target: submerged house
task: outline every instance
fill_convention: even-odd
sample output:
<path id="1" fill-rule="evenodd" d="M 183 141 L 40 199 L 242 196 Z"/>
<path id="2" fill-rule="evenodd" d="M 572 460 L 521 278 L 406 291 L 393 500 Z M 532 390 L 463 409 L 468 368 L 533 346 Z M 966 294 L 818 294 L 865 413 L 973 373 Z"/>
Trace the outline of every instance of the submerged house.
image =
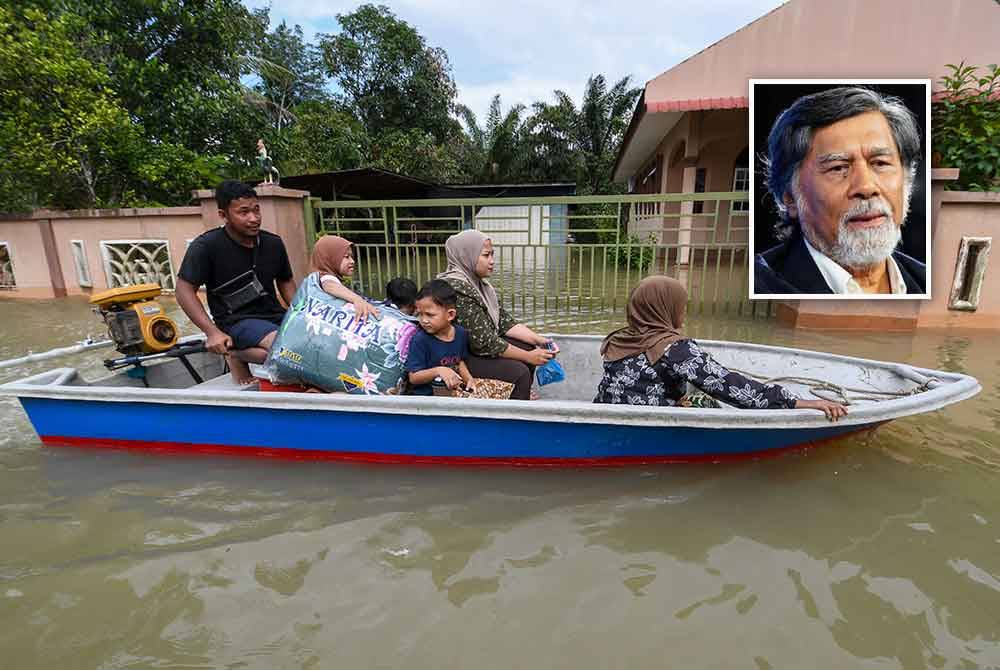
<path id="1" fill-rule="evenodd" d="M 613 167 L 613 180 L 627 185 L 630 193 L 683 193 L 746 191 L 753 177 L 749 147 L 749 79 L 931 79 L 933 92 L 941 90 L 940 78 L 951 73 L 948 64 L 986 65 L 1000 62 L 1000 3 L 995 0 L 905 0 L 791 0 L 655 77 L 645 85 Z M 989 292 L 986 287 L 1000 274 L 1000 254 L 973 254 L 970 244 L 988 245 L 984 240 L 1000 236 L 1000 203 L 989 194 L 943 192 L 943 179 L 954 178 L 953 171 L 934 170 L 930 217 L 932 224 L 931 300 L 885 303 L 801 300 L 779 302 L 778 317 L 798 327 L 908 330 L 925 326 L 1000 327 L 1000 292 Z M 700 223 L 696 202 L 648 206 L 644 216 L 630 220 L 630 231 L 663 244 L 711 244 L 712 239 L 747 244 L 749 203 L 720 201 L 717 226 L 710 231 Z M 970 309 L 967 295 L 976 295 L 977 306 Z M 704 211 L 714 213 L 715 203 L 705 202 Z M 969 277 L 976 278 L 976 286 L 966 286 Z M 771 225 L 771 221 L 754 221 L 754 225 Z M 977 264 L 973 273 L 969 265 L 974 256 Z M 689 260 L 682 249 L 681 266 Z"/>
<path id="2" fill-rule="evenodd" d="M 1000 5 L 994 0 L 964 0 L 955 3 L 936 0 L 840 0 L 792 0 L 655 77 L 645 85 L 618 154 L 612 179 L 627 184 L 631 194 L 747 191 L 752 177 L 749 154 L 749 78 L 849 79 L 870 78 L 930 78 L 936 91 L 939 78 L 948 73 L 947 63 L 985 64 L 1000 62 Z M 732 225 L 735 239 L 746 240 L 746 202 L 722 202 L 717 234 L 721 239 Z M 633 232 L 654 234 L 663 243 L 675 242 L 678 230 L 691 223 L 680 217 L 634 221 Z M 708 238 L 695 232 L 690 241 L 696 244 Z M 679 212 L 679 204 L 665 212 Z M 705 203 L 708 212 L 714 203 Z"/>

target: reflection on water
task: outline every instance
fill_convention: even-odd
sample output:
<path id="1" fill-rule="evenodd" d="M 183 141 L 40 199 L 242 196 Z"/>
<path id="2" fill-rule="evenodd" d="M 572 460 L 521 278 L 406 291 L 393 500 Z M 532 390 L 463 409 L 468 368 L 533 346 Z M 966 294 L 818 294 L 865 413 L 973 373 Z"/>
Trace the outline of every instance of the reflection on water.
<path id="1" fill-rule="evenodd" d="M 984 387 L 981 395 L 940 412 L 899 421 L 811 452 L 755 462 L 592 471 L 477 470 L 303 464 L 41 448 L 15 401 L 0 403 L 0 668 L 219 667 L 557 667 L 944 668 L 1000 666 L 1000 437 L 1000 364 L 990 334 L 857 334 L 796 332 L 765 322 L 694 318 L 689 330 L 695 337 L 754 341 L 899 361 L 976 375 Z M 5 333 L 0 358 L 56 346 L 100 331 L 82 300 L 0 304 Z M 70 359 L 93 376 L 101 371 L 100 352 Z M 4 381 L 47 366 L 0 372 Z"/>

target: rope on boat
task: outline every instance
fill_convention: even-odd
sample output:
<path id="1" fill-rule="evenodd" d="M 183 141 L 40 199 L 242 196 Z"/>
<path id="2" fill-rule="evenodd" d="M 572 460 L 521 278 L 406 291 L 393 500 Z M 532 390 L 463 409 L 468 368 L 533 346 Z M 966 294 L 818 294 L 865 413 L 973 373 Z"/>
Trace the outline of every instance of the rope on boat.
<path id="1" fill-rule="evenodd" d="M 818 398 L 831 401 L 839 401 L 846 405 L 850 405 L 858 401 L 865 400 L 875 402 L 918 394 L 930 390 L 930 384 L 939 380 L 930 378 L 909 391 L 886 391 L 864 388 L 857 388 L 835 384 L 829 381 L 816 378 L 799 376 L 783 376 L 769 377 L 733 368 L 728 368 L 732 371 L 764 383 L 789 382 L 807 386 L 809 391 Z M 824 393 L 831 394 L 835 396 L 823 395 Z M 850 392 L 854 397 L 849 396 Z"/>

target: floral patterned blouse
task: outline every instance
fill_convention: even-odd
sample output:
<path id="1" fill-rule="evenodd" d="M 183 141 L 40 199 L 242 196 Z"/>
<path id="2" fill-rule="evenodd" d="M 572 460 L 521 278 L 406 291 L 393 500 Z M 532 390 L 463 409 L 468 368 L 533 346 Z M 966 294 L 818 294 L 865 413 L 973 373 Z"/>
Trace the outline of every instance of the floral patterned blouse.
<path id="1" fill-rule="evenodd" d="M 594 403 L 666 406 L 676 406 L 685 393 L 688 381 L 714 398 L 743 408 L 758 409 L 785 409 L 794 407 L 796 398 L 783 387 L 773 384 L 763 384 L 727 369 L 713 359 L 691 339 L 682 339 L 671 344 L 656 364 L 650 365 L 644 352 L 612 362 L 604 361 L 604 375 L 600 383 Z"/>
<path id="2" fill-rule="evenodd" d="M 445 281 L 458 293 L 456 306 L 457 316 L 455 323 L 464 327 L 468 333 L 470 350 L 473 355 L 484 357 L 497 357 L 510 345 L 502 336 L 511 328 L 518 323 L 502 306 L 500 307 L 499 324 L 494 324 L 488 313 L 486 306 L 473 287 L 466 282 L 447 278 Z"/>

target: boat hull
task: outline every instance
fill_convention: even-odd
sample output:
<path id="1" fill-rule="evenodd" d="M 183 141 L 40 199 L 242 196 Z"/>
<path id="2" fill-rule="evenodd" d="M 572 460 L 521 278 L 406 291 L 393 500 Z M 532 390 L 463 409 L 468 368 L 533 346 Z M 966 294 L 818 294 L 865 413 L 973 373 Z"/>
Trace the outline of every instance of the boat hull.
<path id="1" fill-rule="evenodd" d="M 809 397 L 818 379 L 855 394 L 847 416 L 832 424 L 816 410 L 674 407 L 594 404 L 591 399 L 603 372 L 599 336 L 558 336 L 567 382 L 540 387 L 540 401 L 469 399 L 441 397 L 261 392 L 254 385 L 238 386 L 222 371 L 220 357 L 205 353 L 188 357 L 205 381 L 196 382 L 179 360 L 163 361 L 147 366 L 143 379 L 122 372 L 90 383 L 73 368 L 57 368 L 0 386 L 0 395 L 18 398 L 44 444 L 155 450 L 185 454 L 203 453 L 380 463 L 553 466 L 570 467 L 685 462 L 717 462 L 774 455 L 809 446 L 897 419 L 942 408 L 976 394 L 980 387 L 974 378 L 962 374 L 816 352 L 751 344 L 704 341 L 700 344 L 723 364 L 768 378 L 776 377 L 798 397 Z M 882 393 L 883 399 L 864 398 L 872 393 Z"/>
<path id="2" fill-rule="evenodd" d="M 717 462 L 776 455 L 785 451 L 800 449 L 856 431 L 870 429 L 879 423 L 803 428 L 748 427 L 707 429 L 698 427 L 619 425 L 599 423 L 527 420 L 340 411 L 331 412 L 306 409 L 129 402 L 126 408 L 119 402 L 21 397 L 21 403 L 42 440 L 46 445 L 152 450 L 185 454 L 220 454 L 310 460 L 473 466 L 486 465 L 579 467 L 632 465 L 646 463 Z"/>

